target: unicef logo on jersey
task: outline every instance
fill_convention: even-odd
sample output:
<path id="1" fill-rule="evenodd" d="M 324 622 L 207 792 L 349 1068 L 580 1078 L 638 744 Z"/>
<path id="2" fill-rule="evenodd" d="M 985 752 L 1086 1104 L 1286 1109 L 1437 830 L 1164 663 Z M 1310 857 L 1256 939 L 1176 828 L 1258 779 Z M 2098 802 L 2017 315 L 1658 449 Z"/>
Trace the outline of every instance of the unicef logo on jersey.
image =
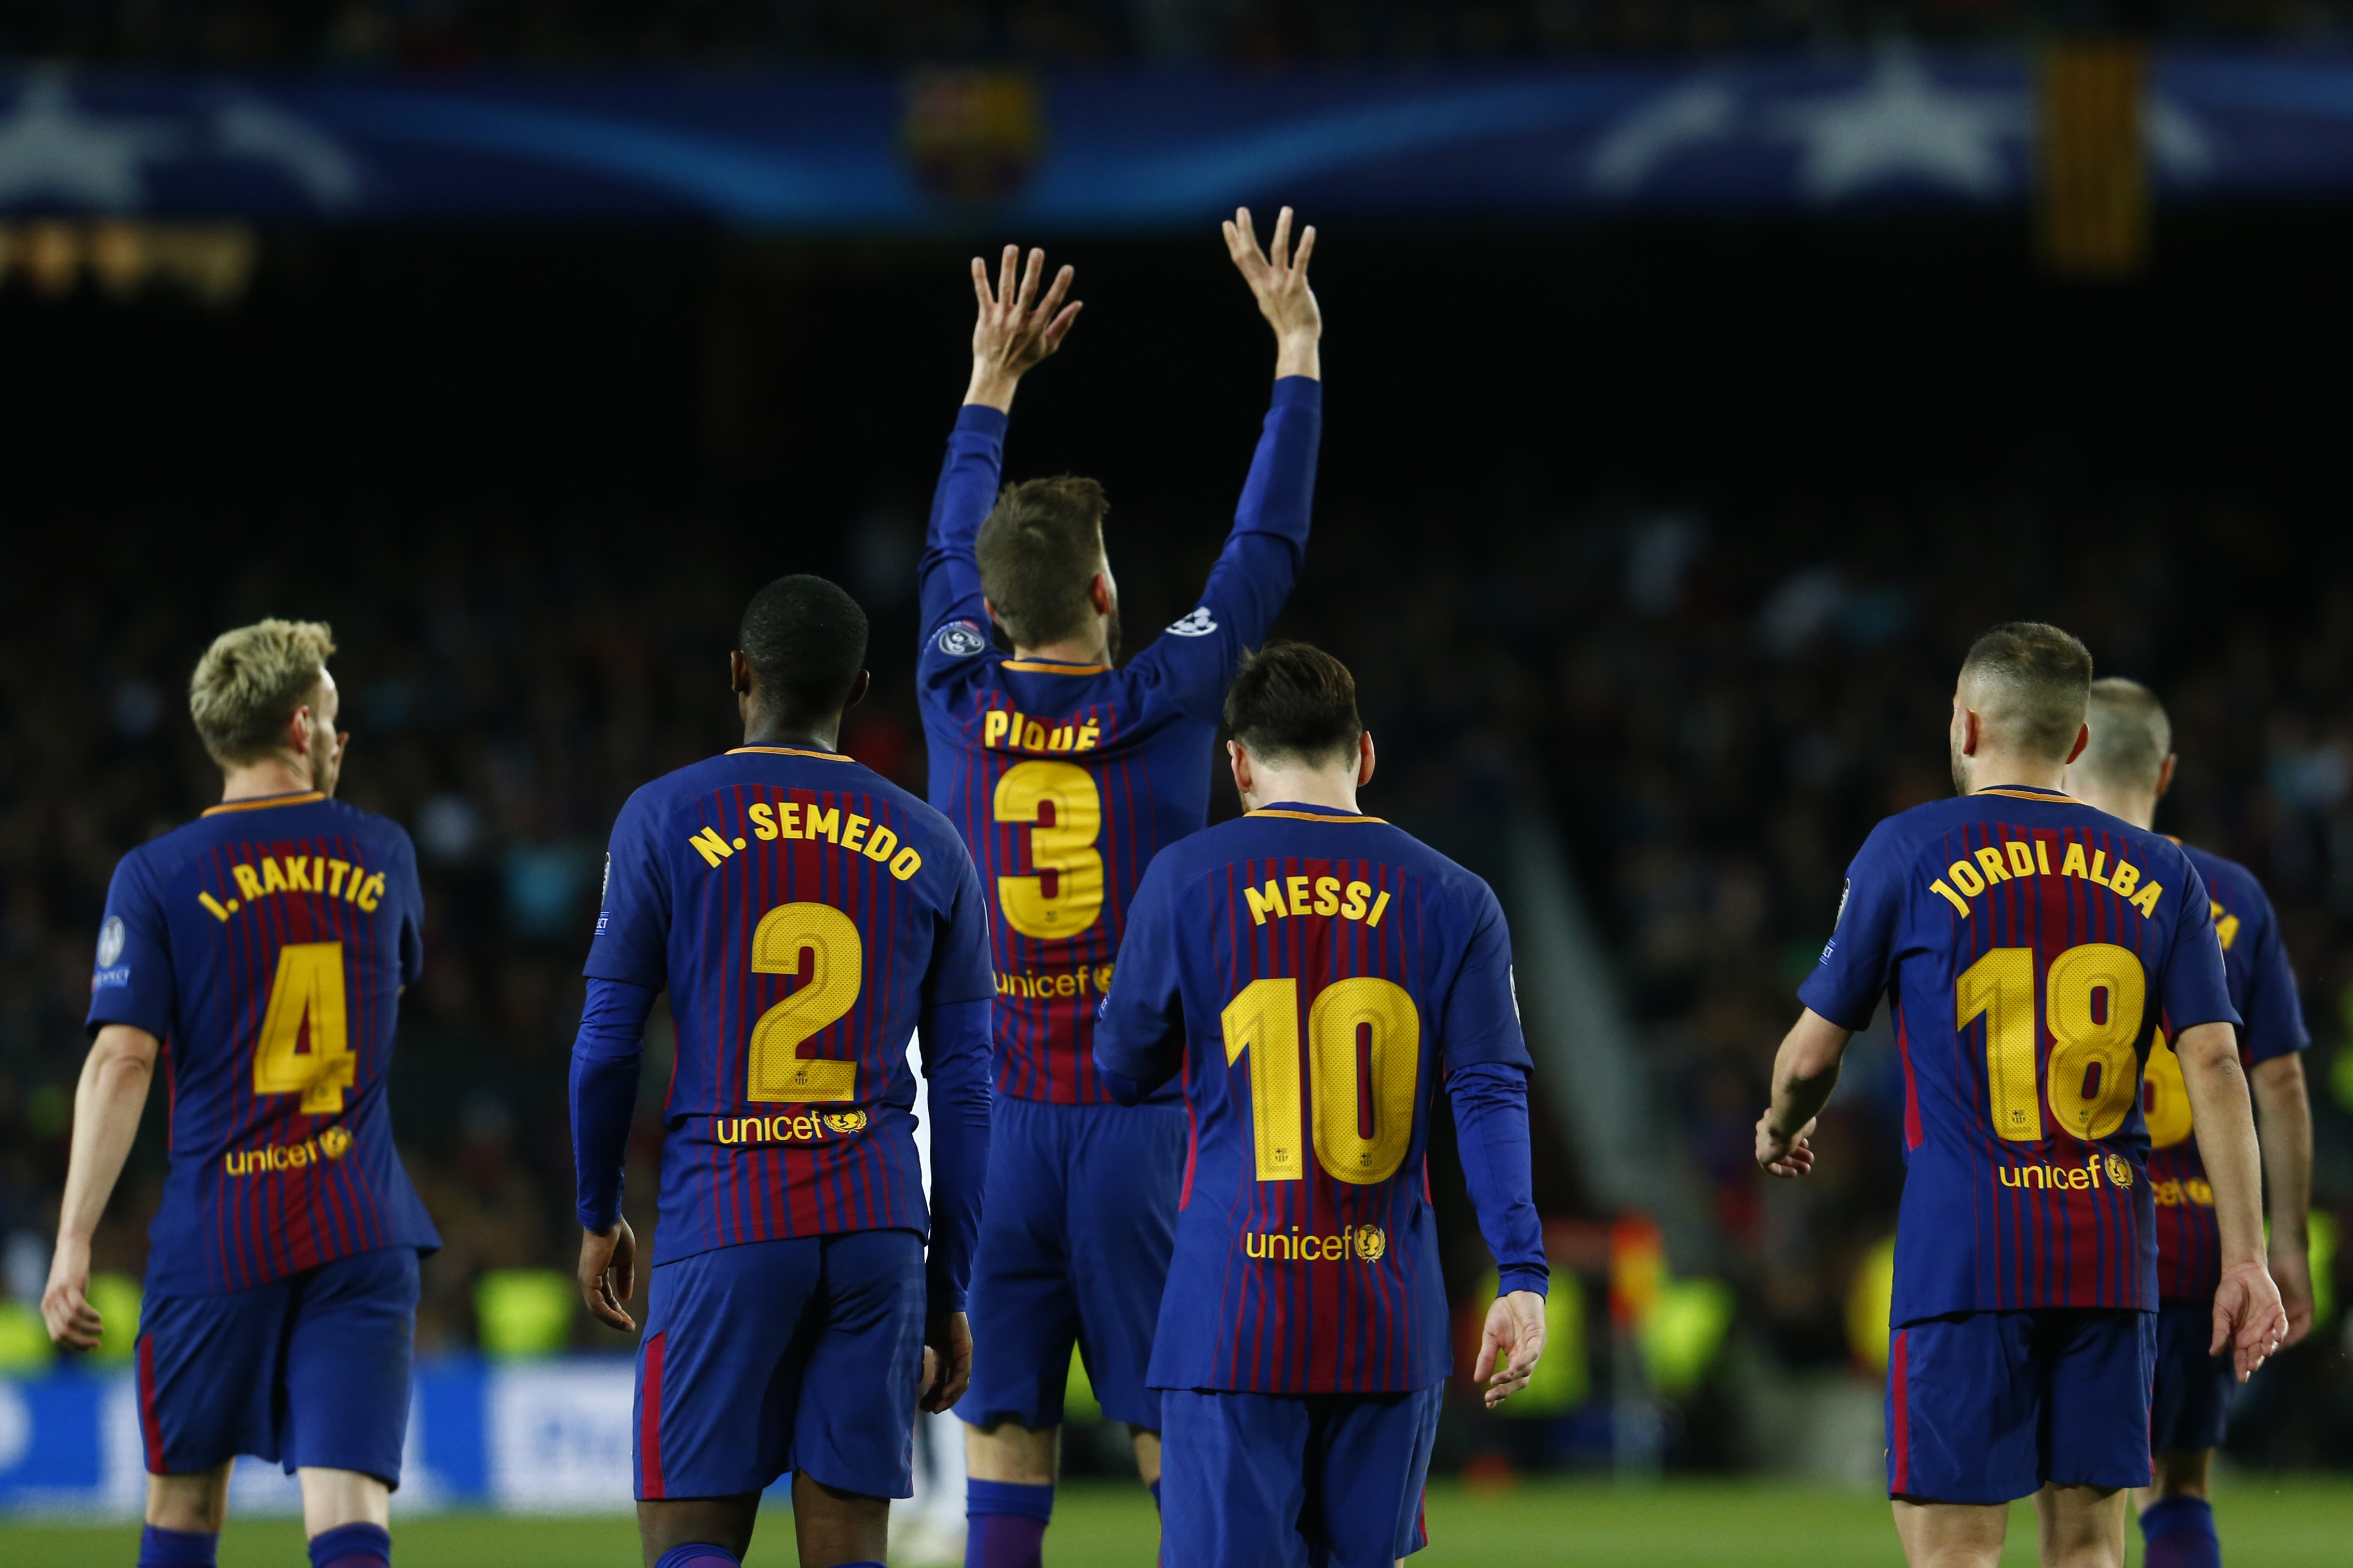
<path id="1" fill-rule="evenodd" d="M 126 941 L 125 925 L 120 916 L 109 916 L 102 924 L 98 939 L 96 952 L 97 966 L 101 969 L 111 967 L 121 958 Z"/>
<path id="2" fill-rule="evenodd" d="M 1181 637 L 1197 637 L 1214 634 L 1218 629 L 1218 625 L 1208 606 L 1202 605 L 1166 628 L 1169 634 Z"/>
<path id="3" fill-rule="evenodd" d="M 988 646 L 988 640 L 977 625 L 969 621 L 956 621 L 944 626 L 935 637 L 935 646 L 944 656 L 955 658 L 967 658 L 984 651 Z"/>

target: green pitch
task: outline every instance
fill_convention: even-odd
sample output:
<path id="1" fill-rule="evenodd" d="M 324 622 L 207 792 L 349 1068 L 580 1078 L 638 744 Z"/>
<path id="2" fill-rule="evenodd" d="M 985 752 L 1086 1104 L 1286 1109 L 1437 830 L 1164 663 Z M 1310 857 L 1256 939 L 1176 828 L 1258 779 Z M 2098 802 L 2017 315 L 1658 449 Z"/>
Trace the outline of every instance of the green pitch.
<path id="1" fill-rule="evenodd" d="M 1452 1484 L 1432 1487 L 1428 1506 L 1433 1546 L 1412 1560 L 1412 1568 L 1510 1568 L 1520 1563 L 1591 1568 L 1662 1568 L 1733 1563 L 1747 1568 L 1879 1568 L 1900 1562 L 1886 1505 L 1875 1500 L 1771 1483 L 1677 1481 L 1649 1489 L 1620 1489 L 1591 1482 L 1533 1482 L 1505 1493 L 1472 1496 Z M 638 1562 L 633 1525 L 627 1520 L 443 1518 L 400 1522 L 395 1555 L 400 1568 L 551 1568 L 601 1564 L 629 1568 Z M 2237 1568 L 2343 1568 L 2353 1512 L 2353 1480 L 2239 1477 L 2228 1480 L 2217 1503 L 2228 1560 Z M 1048 1542 L 1047 1568 L 1146 1568 L 1154 1560 L 1156 1533 L 1149 1505 L 1132 1489 L 1090 1485 L 1065 1489 Z M 0 1525 L 0 1560 L 13 1568 L 126 1568 L 135 1556 L 136 1531 L 119 1527 Z M 230 1525 L 219 1556 L 224 1568 L 298 1568 L 303 1562 L 300 1530 L 288 1521 Z M 783 1568 L 793 1561 L 787 1519 L 779 1513 L 753 1551 L 749 1563 Z M 2021 1507 L 2014 1518 L 2006 1564 L 2031 1564 L 2034 1559 L 2031 1511 Z"/>

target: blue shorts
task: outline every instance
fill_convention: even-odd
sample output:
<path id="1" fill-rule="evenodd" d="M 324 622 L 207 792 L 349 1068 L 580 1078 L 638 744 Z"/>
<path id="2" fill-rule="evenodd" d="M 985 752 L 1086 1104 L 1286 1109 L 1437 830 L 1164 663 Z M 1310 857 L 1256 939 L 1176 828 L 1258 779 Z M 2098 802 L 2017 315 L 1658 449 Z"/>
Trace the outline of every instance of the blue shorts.
<path id="1" fill-rule="evenodd" d="M 280 1462 L 289 1474 L 304 1466 L 360 1472 L 398 1487 L 410 1401 L 411 1366 L 419 1288 L 418 1254 L 406 1247 L 367 1250 L 254 1288 L 219 1294 L 150 1295 L 143 1300 L 136 1350 L 138 1398 L 146 1468 L 154 1474 L 197 1474 L 244 1454 Z"/>
<path id="2" fill-rule="evenodd" d="M 830 1487 L 875 1498 L 910 1496 L 913 1426 L 921 1384 L 926 1296 L 923 1238 L 910 1230 L 884 1229 L 721 1247 L 652 1268 L 645 1336 L 640 1344 L 633 1425 L 636 1495 L 638 1500 L 733 1496 L 762 1491 L 786 1470 L 800 1471 Z"/>
<path id="3" fill-rule="evenodd" d="M 1002 1097 L 995 1100 L 985 1209 L 969 1294 L 970 1320 L 976 1348 L 973 1380 L 955 1413 L 967 1423 L 987 1427 L 1007 1418 L 1032 1431 L 1059 1426 L 1074 1342 L 1106 1418 L 1157 1430 L 1160 1397 L 1145 1381 L 1173 1248 L 1176 1215 L 1187 1145 L 1187 1118 L 1181 1105 L 1067 1105 Z"/>
<path id="4" fill-rule="evenodd" d="M 1163 1392 L 1162 1563 L 1198 1568 L 1386 1568 L 1428 1543 L 1422 1515 L 1423 1490 L 1442 1401 L 1442 1386 L 1404 1393 L 1291 1394 L 1170 1390 Z"/>
<path id="5" fill-rule="evenodd" d="M 2150 1446 L 2153 1454 L 2196 1451 L 2220 1447 L 2226 1432 L 2229 1408 L 2236 1385 L 2231 1357 L 2208 1355 L 2212 1331 L 2211 1303 L 2161 1302 L 2158 1324 L 2158 1347 L 2151 1414 Z"/>
<path id="6" fill-rule="evenodd" d="M 2116 1489 L 2149 1485 L 2149 1401 L 2157 1343 L 2157 1313 L 2117 1310 L 2044 1309 L 1955 1314 L 1905 1324 L 1892 1335 L 1887 1405 L 1889 1495 L 1925 1501 L 1997 1505 L 2033 1494 L 2045 1484 Z"/>

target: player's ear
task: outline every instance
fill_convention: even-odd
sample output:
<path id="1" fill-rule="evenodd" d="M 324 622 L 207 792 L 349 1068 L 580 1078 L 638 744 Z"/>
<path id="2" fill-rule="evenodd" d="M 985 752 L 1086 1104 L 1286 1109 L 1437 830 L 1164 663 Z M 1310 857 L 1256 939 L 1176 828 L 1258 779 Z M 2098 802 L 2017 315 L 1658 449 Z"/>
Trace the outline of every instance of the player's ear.
<path id="1" fill-rule="evenodd" d="M 1356 783 L 1358 789 L 1369 785 L 1375 774 L 1377 759 L 1375 745 L 1371 732 L 1367 730 L 1360 733 L 1359 757 Z"/>
<path id="2" fill-rule="evenodd" d="M 984 609 L 991 623 L 996 627 L 1006 632 L 1009 638 L 1012 635 L 1010 628 L 1007 626 L 1002 617 L 996 609 L 992 602 L 984 596 Z"/>
<path id="3" fill-rule="evenodd" d="M 845 711 L 860 704 L 871 689 L 871 671 L 861 670 L 853 682 L 842 705 Z"/>
<path id="4" fill-rule="evenodd" d="M 741 650 L 733 650 L 729 655 L 731 689 L 739 696 L 748 696 L 753 688 L 752 668 L 748 659 Z"/>
<path id="5" fill-rule="evenodd" d="M 1253 785 L 1249 755 L 1237 741 L 1229 740 L 1226 744 L 1233 778 L 1239 794 L 1246 796 Z"/>
<path id="6" fill-rule="evenodd" d="M 2158 777 L 2155 793 L 2158 798 L 2162 798 L 2167 795 L 2173 781 L 2178 762 L 2178 754 L 2168 752 L 2162 761 Z"/>
<path id="7" fill-rule="evenodd" d="M 1089 584 L 1090 601 L 1096 614 L 1107 616 L 1113 613 L 1114 595 L 1112 581 L 1107 569 L 1094 574 Z"/>
<path id="8" fill-rule="evenodd" d="M 2073 746 L 2065 761 L 2070 764 L 2080 757 L 2088 746 L 2090 736 L 2087 723 L 2079 726 L 2079 731 Z"/>

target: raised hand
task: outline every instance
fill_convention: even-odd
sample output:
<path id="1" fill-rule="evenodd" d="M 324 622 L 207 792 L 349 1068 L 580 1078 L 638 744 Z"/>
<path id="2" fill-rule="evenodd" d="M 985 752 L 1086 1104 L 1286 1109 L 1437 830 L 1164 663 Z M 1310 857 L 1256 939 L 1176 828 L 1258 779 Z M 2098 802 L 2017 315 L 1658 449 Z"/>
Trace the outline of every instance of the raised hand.
<path id="1" fill-rule="evenodd" d="M 1320 307 L 1306 276 L 1316 232 L 1312 225 L 1301 230 L 1295 250 L 1292 245 L 1293 210 L 1287 206 L 1279 211 L 1270 247 L 1261 250 L 1248 208 L 1238 208 L 1235 216 L 1222 225 L 1229 256 L 1251 289 L 1263 316 L 1277 334 L 1279 348 L 1278 375 L 1321 374 L 1315 356 L 1322 328 Z"/>
<path id="2" fill-rule="evenodd" d="M 2210 1354 L 2231 1353 L 2236 1380 L 2243 1384 L 2285 1340 L 2290 1324 L 2276 1285 L 2262 1263 L 2225 1269 L 2215 1297 Z"/>
<path id="3" fill-rule="evenodd" d="M 974 333 L 972 378 L 965 402 L 1008 410 L 1021 375 L 1058 351 L 1082 308 L 1082 301 L 1063 302 L 1075 277 L 1074 268 L 1063 266 L 1040 299 L 1039 289 L 1046 259 L 1042 248 L 1029 251 L 1026 269 L 1021 268 L 1019 247 L 1008 245 L 1002 253 L 997 287 L 992 292 L 985 261 L 976 256 L 969 266 L 979 310 Z"/>
<path id="4" fill-rule="evenodd" d="M 1787 1179 L 1810 1174 L 1815 1156 L 1810 1141 L 1817 1123 L 1810 1120 L 1793 1136 L 1786 1135 L 1774 1127 L 1769 1110 L 1756 1124 L 1755 1156 L 1757 1163 L 1767 1174 Z"/>
<path id="5" fill-rule="evenodd" d="M 1544 1298 L 1531 1291 L 1520 1290 L 1503 1295 L 1492 1305 L 1486 1319 L 1472 1377 L 1482 1387 L 1485 1407 L 1493 1410 L 1526 1385 L 1545 1349 L 1547 1334 Z"/>

